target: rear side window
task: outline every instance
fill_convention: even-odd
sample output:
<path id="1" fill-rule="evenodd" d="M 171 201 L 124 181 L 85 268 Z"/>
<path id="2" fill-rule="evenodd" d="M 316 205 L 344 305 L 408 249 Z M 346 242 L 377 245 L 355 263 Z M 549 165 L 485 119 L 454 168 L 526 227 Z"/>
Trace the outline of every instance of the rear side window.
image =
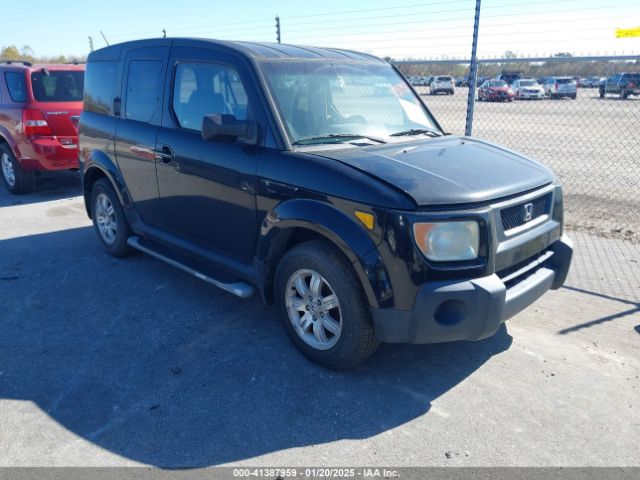
<path id="1" fill-rule="evenodd" d="M 113 115 L 113 99 L 119 95 L 120 86 L 117 79 L 118 66 L 118 62 L 92 62 L 87 65 L 87 70 L 85 75 L 84 92 L 84 110 L 90 112 L 108 115 Z"/>
<path id="2" fill-rule="evenodd" d="M 22 72 L 9 72 L 5 72 L 5 78 L 8 91 L 11 98 L 14 102 L 27 102 L 26 94 L 25 77 Z"/>
<path id="3" fill-rule="evenodd" d="M 451 81 L 452 79 L 452 77 L 444 76 L 440 76 L 442 77 L 437 77 L 437 80 L 440 81 Z"/>
<path id="4" fill-rule="evenodd" d="M 232 114 L 239 120 L 247 119 L 248 100 L 246 92 L 238 73 L 232 66 L 207 63 L 179 63 L 176 69 L 173 92 L 173 109 L 181 127 L 196 130 L 201 130 L 203 116 L 210 114 Z"/>
<path id="5" fill-rule="evenodd" d="M 31 74 L 32 89 L 35 100 L 41 102 L 60 102 L 81 101 L 83 97 L 84 71 L 54 71 L 42 70 Z"/>
<path id="6" fill-rule="evenodd" d="M 145 122 L 150 122 L 158 109 L 161 101 L 163 84 L 162 65 L 162 61 L 157 61 L 144 60 L 130 62 L 127 83 L 127 93 L 125 113 L 125 118 Z"/>

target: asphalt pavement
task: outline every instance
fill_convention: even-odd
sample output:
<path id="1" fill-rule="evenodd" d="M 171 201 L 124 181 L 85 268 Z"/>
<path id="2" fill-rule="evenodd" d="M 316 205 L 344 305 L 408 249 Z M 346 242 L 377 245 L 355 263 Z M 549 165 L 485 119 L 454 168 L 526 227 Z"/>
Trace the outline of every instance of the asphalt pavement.
<path id="1" fill-rule="evenodd" d="M 281 328 L 275 308 L 262 305 L 258 298 L 243 301 L 142 254 L 114 260 L 103 252 L 84 210 L 75 174 L 59 179 L 41 181 L 38 193 L 15 198 L 0 188 L 0 466 L 123 466 L 198 467 L 218 465 L 321 466 L 452 466 L 586 466 L 640 466 L 640 282 L 637 274 L 640 255 L 627 243 L 576 233 L 576 262 L 566 288 L 551 292 L 526 311 L 511 319 L 495 336 L 483 341 L 417 346 L 384 344 L 368 362 L 352 372 L 332 373 L 309 362 L 296 351 Z M 618 277 L 598 268 L 616 250 L 627 267 Z"/>

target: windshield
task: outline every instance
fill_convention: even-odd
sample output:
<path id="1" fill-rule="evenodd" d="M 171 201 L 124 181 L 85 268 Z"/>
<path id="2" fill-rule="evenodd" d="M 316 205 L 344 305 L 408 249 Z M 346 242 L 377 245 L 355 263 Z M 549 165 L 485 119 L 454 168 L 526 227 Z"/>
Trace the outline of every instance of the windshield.
<path id="1" fill-rule="evenodd" d="M 535 81 L 531 80 L 523 80 L 519 82 L 520 86 L 536 86 L 537 84 Z"/>
<path id="2" fill-rule="evenodd" d="M 566 84 L 575 83 L 575 80 L 568 78 L 558 78 L 556 81 L 556 83 L 561 84 Z"/>
<path id="3" fill-rule="evenodd" d="M 398 137 L 390 137 L 395 133 L 422 130 L 437 130 L 427 112 L 405 82 L 390 65 L 383 64 L 345 63 L 333 63 L 313 61 L 264 61 L 260 66 L 292 143 L 296 144 L 319 143 L 335 143 L 347 141 L 351 137 L 368 137 L 390 141 Z"/>
<path id="4" fill-rule="evenodd" d="M 507 87 L 508 85 L 505 81 L 501 81 L 497 80 L 498 81 L 492 81 L 488 82 L 488 87 Z"/>
<path id="5" fill-rule="evenodd" d="M 45 71 L 38 71 L 31 74 L 32 89 L 35 100 L 41 102 L 59 102 L 82 101 L 83 95 L 83 90 L 84 72 L 80 71 L 58 70 L 60 71 L 49 70 Z"/>

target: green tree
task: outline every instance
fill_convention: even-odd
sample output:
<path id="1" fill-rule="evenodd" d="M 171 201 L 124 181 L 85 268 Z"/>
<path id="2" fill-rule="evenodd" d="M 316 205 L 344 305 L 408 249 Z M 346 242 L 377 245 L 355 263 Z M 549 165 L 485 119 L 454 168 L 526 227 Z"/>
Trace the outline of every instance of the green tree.
<path id="1" fill-rule="evenodd" d="M 11 46 L 3 47 L 0 51 L 0 58 L 10 60 L 20 60 L 22 56 L 21 53 L 15 45 L 9 45 Z"/>

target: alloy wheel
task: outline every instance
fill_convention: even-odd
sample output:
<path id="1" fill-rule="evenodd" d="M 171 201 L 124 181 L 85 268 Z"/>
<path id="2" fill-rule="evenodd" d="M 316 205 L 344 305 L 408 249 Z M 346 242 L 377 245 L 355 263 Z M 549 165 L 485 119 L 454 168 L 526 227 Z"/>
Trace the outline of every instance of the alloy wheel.
<path id="1" fill-rule="evenodd" d="M 98 227 L 98 230 L 102 238 L 108 245 L 112 245 L 115 243 L 117 236 L 117 222 L 113 205 L 110 199 L 104 193 L 100 193 L 96 198 L 95 205 L 96 222 Z"/>
<path id="2" fill-rule="evenodd" d="M 7 183 L 10 187 L 14 187 L 16 182 L 15 173 L 13 165 L 11 159 L 7 153 L 3 153 L 1 159 L 3 175 Z"/>
<path id="3" fill-rule="evenodd" d="M 293 273 L 288 280 L 285 295 L 285 304 L 289 319 L 299 337 L 308 345 L 315 349 L 324 350 L 332 348 L 339 341 L 342 330 L 342 314 L 338 297 L 332 287 L 323 276 L 311 269 L 302 269 Z"/>

